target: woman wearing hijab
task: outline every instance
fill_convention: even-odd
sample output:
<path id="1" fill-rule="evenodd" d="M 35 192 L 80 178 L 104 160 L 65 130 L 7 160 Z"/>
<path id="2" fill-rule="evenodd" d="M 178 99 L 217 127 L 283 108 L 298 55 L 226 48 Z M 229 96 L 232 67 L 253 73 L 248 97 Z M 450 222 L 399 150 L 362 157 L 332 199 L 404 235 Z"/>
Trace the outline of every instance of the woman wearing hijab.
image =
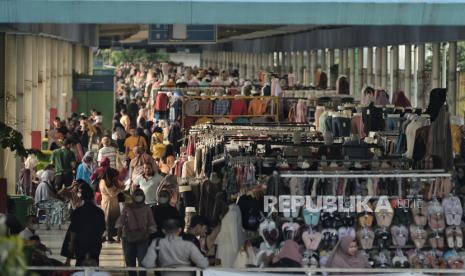
<path id="1" fill-rule="evenodd" d="M 76 180 L 82 180 L 86 182 L 86 183 L 90 185 L 91 184 L 91 180 L 90 178 L 94 171 L 95 171 L 96 167 L 94 163 L 94 153 L 91 151 L 87 151 L 84 156 L 81 163 L 78 167 L 76 173 Z"/>
<path id="2" fill-rule="evenodd" d="M 127 267 L 136 267 L 136 259 L 140 267 L 140 265 L 147 251 L 149 245 L 150 239 L 149 240 L 151 234 L 155 233 L 156 227 L 150 207 L 145 202 L 145 194 L 140 188 L 134 191 L 132 198 L 132 203 L 128 204 L 123 208 L 121 216 L 117 220 L 116 226 L 122 235 L 122 243 L 125 260 Z M 137 275 L 137 272 L 129 272 L 129 275 Z M 140 272 L 139 275 L 146 275 L 146 272 Z"/>
<path id="3" fill-rule="evenodd" d="M 114 115 L 113 122 L 113 130 L 112 139 L 115 140 L 118 146 L 118 150 L 121 154 L 125 152 L 125 148 L 124 144 L 127 134 L 125 130 L 123 125 L 120 122 L 120 116 L 118 113 Z"/>
<path id="4" fill-rule="evenodd" d="M 42 201 L 46 201 L 50 199 L 55 198 L 55 190 L 53 185 L 54 181 L 54 171 L 52 170 L 45 169 L 39 176 L 41 181 L 37 188 L 35 192 L 35 197 L 34 199 L 36 204 Z"/>
<path id="5" fill-rule="evenodd" d="M 299 251 L 299 245 L 293 240 L 286 240 L 283 245 L 279 252 L 279 254 L 273 258 L 273 262 L 271 266 L 274 267 L 302 267 L 303 265 L 303 257 Z"/>
<path id="6" fill-rule="evenodd" d="M 340 239 L 331 253 L 327 261 L 326 268 L 369 268 L 370 266 L 367 257 L 363 256 L 358 250 L 357 243 L 355 239 L 349 236 L 345 236 Z"/>

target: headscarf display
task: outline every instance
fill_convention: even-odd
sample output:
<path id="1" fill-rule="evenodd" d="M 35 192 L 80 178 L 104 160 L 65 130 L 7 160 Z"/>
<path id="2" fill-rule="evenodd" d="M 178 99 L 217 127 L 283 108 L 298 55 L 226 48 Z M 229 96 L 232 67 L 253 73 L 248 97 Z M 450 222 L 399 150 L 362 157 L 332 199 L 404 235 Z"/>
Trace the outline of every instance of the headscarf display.
<path id="1" fill-rule="evenodd" d="M 393 95 L 392 104 L 397 107 L 402 107 L 406 108 L 407 107 L 411 107 L 411 103 L 404 93 L 404 91 L 398 91 Z"/>
<path id="2" fill-rule="evenodd" d="M 389 97 L 386 91 L 382 90 L 377 90 L 376 93 L 375 105 L 379 105 L 384 106 L 388 105 L 390 103 L 389 101 Z"/>
<path id="3" fill-rule="evenodd" d="M 352 242 L 356 242 L 354 238 L 350 236 L 345 236 L 340 239 L 331 253 L 326 263 L 326 267 L 331 268 L 366 268 L 370 267 L 369 262 L 368 264 L 368 259 L 359 252 L 354 256 L 348 254 L 348 250 Z"/>
<path id="4" fill-rule="evenodd" d="M 286 240 L 283 245 L 278 255 L 273 259 L 273 263 L 275 263 L 285 258 L 289 259 L 300 264 L 301 267 L 303 264 L 303 257 L 299 251 L 299 245 L 293 240 Z"/>

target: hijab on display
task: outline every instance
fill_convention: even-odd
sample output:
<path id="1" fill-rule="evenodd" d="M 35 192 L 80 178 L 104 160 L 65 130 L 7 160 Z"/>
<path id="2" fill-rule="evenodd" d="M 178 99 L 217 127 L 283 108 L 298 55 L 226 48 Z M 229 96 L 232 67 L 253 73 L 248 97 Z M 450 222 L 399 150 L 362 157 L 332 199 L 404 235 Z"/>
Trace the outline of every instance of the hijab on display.
<path id="1" fill-rule="evenodd" d="M 375 239 L 377 244 L 379 248 L 389 248 L 390 244 L 391 246 L 392 237 L 391 239 L 391 234 L 387 229 L 387 228 L 382 227 L 384 228 L 380 228 L 376 229 L 375 234 Z"/>
<path id="2" fill-rule="evenodd" d="M 329 250 L 335 247 L 338 241 L 338 231 L 335 229 L 324 229 L 321 233 L 322 237 L 321 244 L 322 242 L 322 247 L 327 250 Z"/>
<path id="3" fill-rule="evenodd" d="M 314 227 L 318 225 L 319 220 L 320 216 L 320 210 L 311 211 L 305 208 L 304 207 L 302 214 L 303 212 L 304 221 L 306 225 Z"/>
<path id="4" fill-rule="evenodd" d="M 260 235 L 268 246 L 269 247 L 275 245 L 278 240 L 279 236 L 279 231 L 276 226 L 275 222 L 269 218 L 266 218 L 259 226 L 259 233 Z"/>
<path id="5" fill-rule="evenodd" d="M 390 205 L 389 201 L 386 200 L 382 202 L 388 204 L 382 207 L 384 208 L 377 210 L 375 208 L 375 215 L 378 226 L 387 228 L 391 225 L 394 215 L 394 210 L 393 210 L 391 205 Z M 379 204 L 375 204 L 378 206 L 379 208 Z"/>
<path id="6" fill-rule="evenodd" d="M 447 92 L 447 88 L 435 88 L 431 90 L 429 100 L 429 104 L 427 108 L 425 113 L 430 115 L 431 122 L 435 121 L 438 115 L 440 110 L 446 101 Z"/>
<path id="7" fill-rule="evenodd" d="M 443 256 L 444 259 L 447 263 L 450 268 L 459 269 L 463 268 L 464 262 L 463 258 L 458 254 L 456 250 L 450 250 L 446 252 L 445 252 Z"/>
<path id="8" fill-rule="evenodd" d="M 447 225 L 459 226 L 461 224 L 461 220 L 463 213 L 463 209 L 460 200 L 457 196 L 452 196 L 452 194 L 448 194 L 450 195 L 448 196 L 442 200 L 442 204 L 446 219 Z"/>
<path id="9" fill-rule="evenodd" d="M 398 248 L 396 251 L 395 255 L 392 260 L 392 266 L 396 268 L 410 268 L 410 264 L 407 257 L 403 254 L 402 250 Z"/>
<path id="10" fill-rule="evenodd" d="M 339 239 L 343 237 L 348 236 L 352 237 L 354 240 L 356 237 L 356 233 L 354 228 L 350 227 L 340 227 L 338 230 L 338 235 Z"/>
<path id="11" fill-rule="evenodd" d="M 349 254 L 349 248 L 352 243 L 357 241 L 349 236 L 345 236 L 339 240 L 331 253 L 328 258 L 326 263 L 326 267 L 331 268 L 366 268 L 370 267 L 368 261 L 368 259 L 359 252 L 354 256 Z"/>
<path id="12" fill-rule="evenodd" d="M 375 237 L 375 233 L 370 229 L 366 227 L 365 227 L 357 231 L 357 239 L 361 247 L 365 250 L 369 250 L 373 248 L 373 244 Z"/>
<path id="13" fill-rule="evenodd" d="M 290 240 L 286 240 L 280 250 L 278 255 L 277 256 L 273 258 L 273 263 L 275 263 L 285 258 L 289 259 L 297 263 L 301 266 L 303 265 L 303 257 L 299 251 L 299 246 L 296 241 Z"/>
<path id="14" fill-rule="evenodd" d="M 297 223 L 291 222 L 287 222 L 282 225 L 282 231 L 284 239 L 288 240 L 292 240 L 298 236 L 300 228 L 300 225 Z"/>
<path id="15" fill-rule="evenodd" d="M 448 247 L 453 248 L 462 248 L 463 246 L 463 233 L 461 228 L 459 227 L 461 226 L 451 226 L 447 228 L 446 229 L 446 238 Z"/>
<path id="16" fill-rule="evenodd" d="M 426 206 L 417 204 L 415 204 L 412 210 L 412 212 L 415 224 L 421 226 L 425 226 L 427 223 L 427 218 L 428 220 L 427 213 L 428 210 L 427 210 Z"/>
<path id="17" fill-rule="evenodd" d="M 386 91 L 381 89 L 382 90 L 376 90 L 375 97 L 376 97 L 375 101 L 375 105 L 379 105 L 384 106 L 388 105 L 390 103 L 389 100 L 389 96 Z"/>
<path id="18" fill-rule="evenodd" d="M 442 206 L 437 199 L 434 199 L 428 203 L 428 209 L 427 207 L 428 215 L 428 223 L 431 229 L 437 231 L 441 232 L 444 231 L 445 227 L 444 211 Z"/>
<path id="19" fill-rule="evenodd" d="M 408 228 L 406 226 L 402 225 L 398 226 L 396 225 L 391 227 L 391 235 L 393 239 L 393 244 L 397 246 L 405 246 L 408 240 L 409 234 Z"/>
<path id="20" fill-rule="evenodd" d="M 317 250 L 321 241 L 322 237 L 321 233 L 315 231 L 309 230 L 302 232 L 302 240 L 307 250 L 311 250 L 313 251 Z"/>
<path id="21" fill-rule="evenodd" d="M 424 230 L 422 226 L 413 225 L 410 225 L 410 234 L 412 239 L 414 243 L 416 248 L 419 249 L 423 248 L 427 239 L 427 233 L 425 229 Z"/>
<path id="22" fill-rule="evenodd" d="M 402 107 L 406 108 L 407 107 L 411 107 L 411 103 L 404 93 L 404 91 L 398 91 L 393 94 L 392 104 L 396 107 Z"/>
<path id="23" fill-rule="evenodd" d="M 388 268 L 392 265 L 390 265 L 389 256 L 389 252 L 387 251 L 381 251 L 375 258 L 375 262 L 374 267 L 379 268 Z"/>

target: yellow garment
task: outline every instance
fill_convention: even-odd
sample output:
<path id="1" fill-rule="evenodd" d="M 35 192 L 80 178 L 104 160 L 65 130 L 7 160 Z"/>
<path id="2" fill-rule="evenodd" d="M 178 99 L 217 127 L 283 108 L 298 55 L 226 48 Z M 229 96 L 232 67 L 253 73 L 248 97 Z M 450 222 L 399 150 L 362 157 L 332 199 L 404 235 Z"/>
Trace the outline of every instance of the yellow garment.
<path id="1" fill-rule="evenodd" d="M 165 144 L 161 143 L 155 143 L 152 148 L 153 155 L 152 153 L 153 158 L 158 159 L 156 158 L 161 158 L 165 152 L 166 146 Z"/>
<path id="2" fill-rule="evenodd" d="M 135 156 L 134 149 L 136 146 L 143 146 L 146 150 L 147 148 L 147 144 L 145 140 L 145 138 L 138 136 L 129 136 L 125 141 L 124 145 L 127 150 L 128 148 L 128 152 L 127 156 L 132 160 Z"/>
<path id="3" fill-rule="evenodd" d="M 315 87 L 319 87 L 320 82 L 321 70 L 317 70 L 314 75 L 314 79 L 315 81 L 314 85 Z"/>
<path id="4" fill-rule="evenodd" d="M 254 99 L 249 103 L 248 114 L 251 115 L 263 115 L 266 113 L 267 103 L 265 100 L 255 99 Z"/>
<path id="5" fill-rule="evenodd" d="M 196 121 L 196 125 L 200 125 L 213 122 L 214 121 L 210 118 L 206 117 L 203 117 L 201 118 Z"/>
<path id="6" fill-rule="evenodd" d="M 233 123 L 230 119 L 226 118 L 220 118 L 216 120 L 215 119 L 215 123 L 227 124 L 231 124 Z"/>
<path id="7" fill-rule="evenodd" d="M 460 126 L 456 125 L 451 125 L 451 129 L 452 145 L 453 152 L 454 154 L 459 155 L 460 153 L 461 135 L 461 130 Z"/>

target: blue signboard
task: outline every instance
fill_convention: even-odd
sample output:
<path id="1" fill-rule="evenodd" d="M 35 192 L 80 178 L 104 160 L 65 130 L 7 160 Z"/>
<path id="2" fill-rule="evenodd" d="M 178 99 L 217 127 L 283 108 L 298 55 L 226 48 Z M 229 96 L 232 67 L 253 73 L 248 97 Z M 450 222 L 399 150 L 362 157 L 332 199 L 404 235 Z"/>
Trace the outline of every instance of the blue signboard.
<path id="1" fill-rule="evenodd" d="M 149 26 L 149 31 L 148 44 L 196 44 L 215 43 L 217 38 L 217 25 L 185 25 L 185 39 L 176 39 L 174 36 L 174 25 L 162 24 L 153 24 Z"/>

